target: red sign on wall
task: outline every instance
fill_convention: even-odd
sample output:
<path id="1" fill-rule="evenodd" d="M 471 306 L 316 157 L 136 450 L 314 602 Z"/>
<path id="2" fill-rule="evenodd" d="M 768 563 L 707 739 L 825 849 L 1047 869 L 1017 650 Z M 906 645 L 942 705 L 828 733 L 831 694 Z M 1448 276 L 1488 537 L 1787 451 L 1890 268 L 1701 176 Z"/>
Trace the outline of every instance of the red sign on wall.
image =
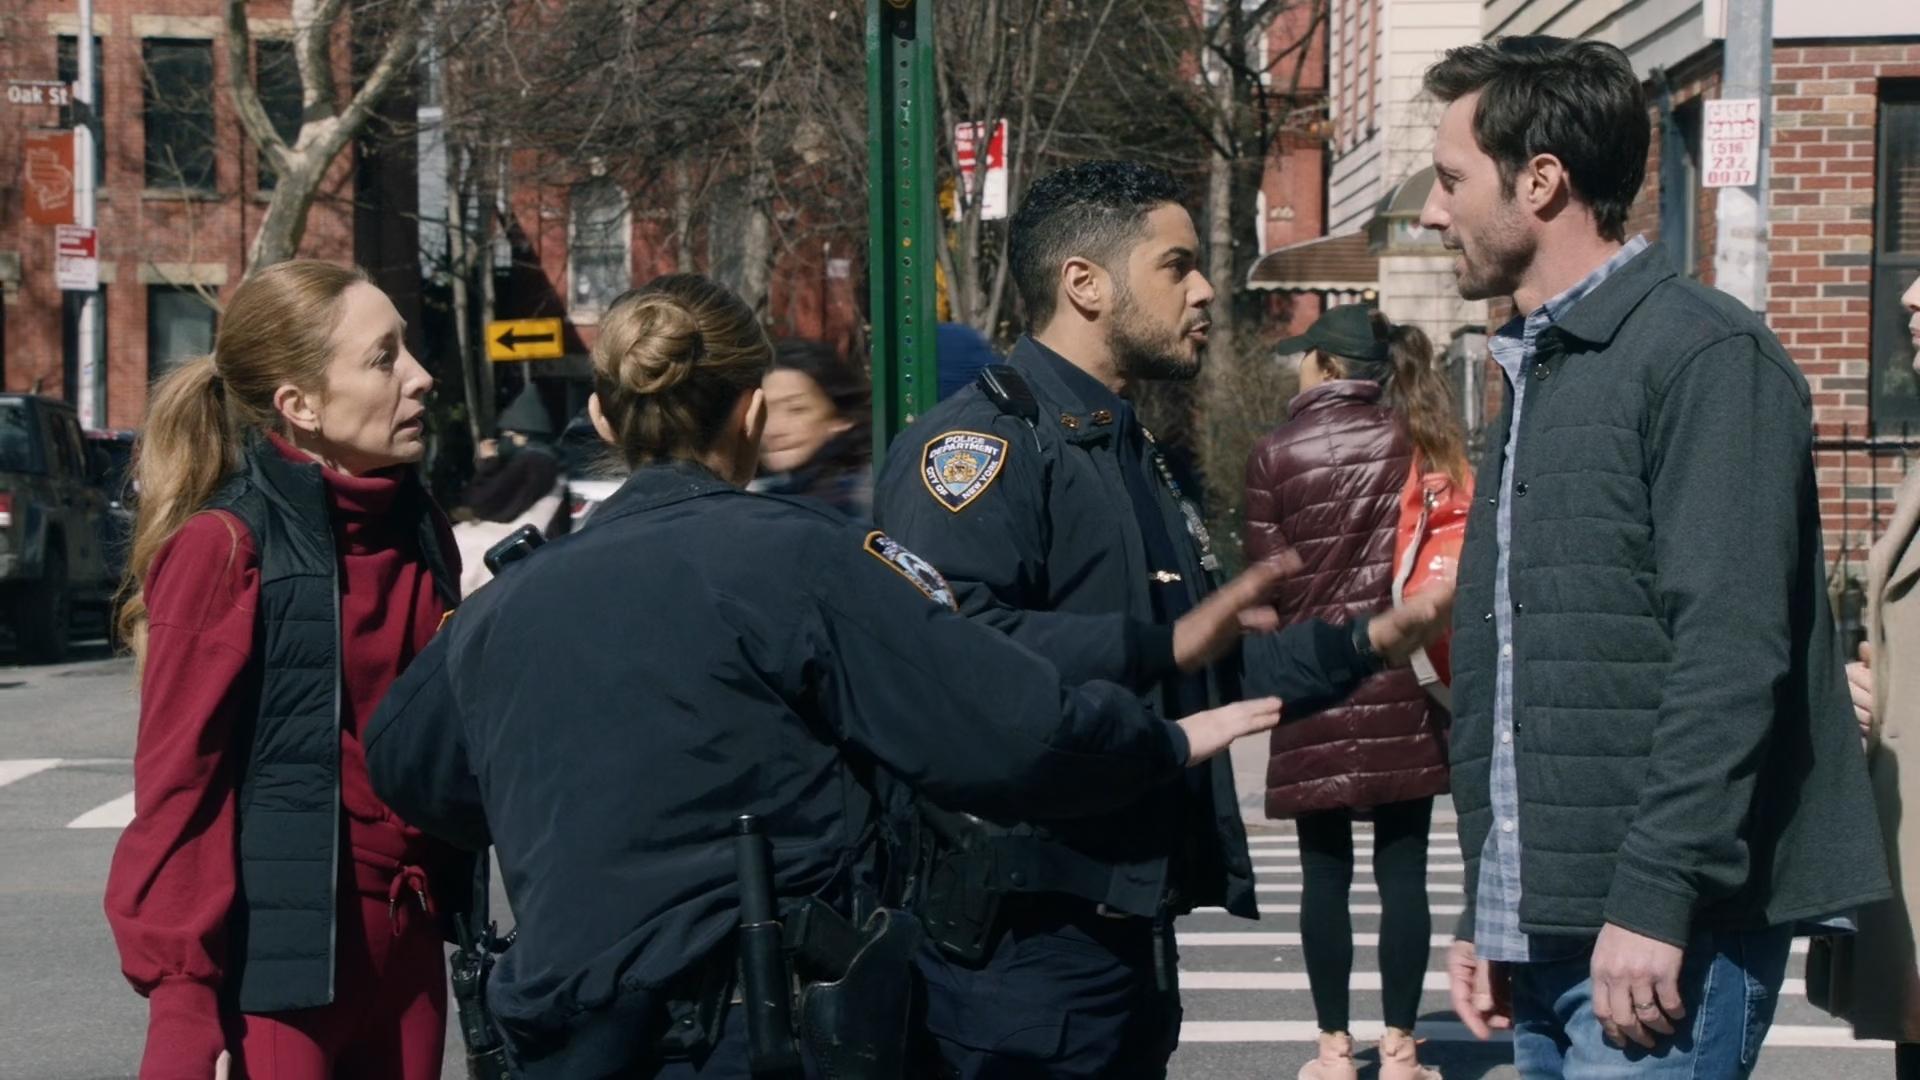
<path id="1" fill-rule="evenodd" d="M 45 225 L 67 225 L 75 222 L 75 158 L 73 133 L 69 130 L 27 132 L 24 142 L 23 181 L 26 198 L 26 215 L 29 221 Z"/>

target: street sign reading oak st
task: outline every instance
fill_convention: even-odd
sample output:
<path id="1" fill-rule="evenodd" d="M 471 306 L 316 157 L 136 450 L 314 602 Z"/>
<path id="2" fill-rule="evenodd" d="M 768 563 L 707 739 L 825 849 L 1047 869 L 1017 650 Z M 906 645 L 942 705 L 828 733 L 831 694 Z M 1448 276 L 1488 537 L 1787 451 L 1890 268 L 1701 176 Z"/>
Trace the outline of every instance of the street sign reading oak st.
<path id="1" fill-rule="evenodd" d="M 9 104 L 28 106 L 50 105 L 67 108 L 75 103 L 71 84 L 60 81 L 9 79 L 6 91 L 6 99 Z"/>
<path id="2" fill-rule="evenodd" d="M 488 322 L 486 334 L 487 354 L 490 361 L 507 362 L 558 358 L 564 355 L 562 319 L 558 318 L 539 318 Z"/>

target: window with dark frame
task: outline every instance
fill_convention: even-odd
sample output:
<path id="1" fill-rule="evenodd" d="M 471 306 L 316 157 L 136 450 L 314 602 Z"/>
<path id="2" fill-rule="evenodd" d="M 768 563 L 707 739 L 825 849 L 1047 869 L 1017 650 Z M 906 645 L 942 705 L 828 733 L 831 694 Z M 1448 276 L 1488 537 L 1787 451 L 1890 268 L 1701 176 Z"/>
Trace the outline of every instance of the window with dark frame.
<path id="1" fill-rule="evenodd" d="M 105 184 L 104 118 L 105 114 L 102 38 L 93 36 L 92 129 L 95 147 L 95 182 L 97 187 Z M 77 84 L 79 77 L 77 35 L 59 35 L 57 39 L 57 79 L 68 84 Z M 76 105 L 61 107 L 59 125 L 65 128 L 76 127 L 80 107 Z"/>
<path id="2" fill-rule="evenodd" d="M 148 287 L 147 307 L 148 368 L 150 381 L 157 380 L 182 362 L 212 353 L 216 326 L 216 312 L 197 289 L 183 286 L 153 285 Z"/>
<path id="3" fill-rule="evenodd" d="M 1914 349 L 1908 328 L 1909 316 L 1901 304 L 1901 296 L 1920 276 L 1920 81 L 1883 82 L 1879 108 L 1879 148 L 1875 195 L 1875 233 L 1871 293 L 1870 413 L 1876 434 L 1889 435 L 1920 428 L 1920 380 L 1913 371 Z"/>
<path id="4" fill-rule="evenodd" d="M 291 147 L 296 139 L 301 125 L 302 91 L 293 44 L 290 40 L 262 38 L 255 42 L 256 84 L 261 102 L 276 133 Z M 257 188 L 262 191 L 273 191 L 277 181 L 266 153 L 258 154 Z"/>
<path id="5" fill-rule="evenodd" d="M 213 41 L 150 38 L 143 41 L 145 146 L 145 183 L 148 188 L 211 192 L 216 189 L 213 70 Z"/>

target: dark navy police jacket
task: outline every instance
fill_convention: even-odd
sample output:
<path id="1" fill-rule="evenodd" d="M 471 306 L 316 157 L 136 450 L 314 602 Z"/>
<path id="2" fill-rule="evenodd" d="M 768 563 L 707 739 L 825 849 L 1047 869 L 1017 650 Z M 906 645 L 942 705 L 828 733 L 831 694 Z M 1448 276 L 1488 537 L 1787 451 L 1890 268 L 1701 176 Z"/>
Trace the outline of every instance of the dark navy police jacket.
<path id="1" fill-rule="evenodd" d="M 895 441 L 876 484 L 875 515 L 884 528 L 936 566 L 950 583 L 962 613 L 1051 659 L 1068 679 L 1100 679 L 1125 684 L 1167 716 L 1181 716 L 1240 697 L 1238 655 L 1197 677 L 1181 675 L 1173 660 L 1171 621 L 1202 600 L 1212 587 L 1186 512 L 1157 469 L 1129 405 L 1058 355 L 1023 336 L 1008 361 L 1032 391 L 1040 413 L 1034 423 L 1000 408 L 977 383 L 938 404 Z M 1102 816 L 1064 820 L 1035 805 L 1000 823 L 1058 843 L 1071 853 L 1061 860 L 1105 864 L 1104 895 L 1082 896 L 1125 913 L 1153 917 L 1169 901 L 1177 912 L 1208 904 L 1257 918 L 1252 870 L 1229 760 L 1225 755 Z M 1313 621 L 1257 644 L 1269 654 L 1272 684 L 1257 689 L 1285 697 L 1289 715 L 1342 698 L 1366 673 L 1344 629 Z"/>
<path id="2" fill-rule="evenodd" d="M 1050 662 L 955 613 L 940 575 L 884 535 L 805 502 L 744 493 L 689 463 L 643 467 L 575 534 L 558 539 L 475 594 L 394 687 L 369 729 L 366 752 L 377 792 L 410 822 L 472 850 L 495 844 L 520 935 L 489 981 L 489 1002 L 528 1075 L 598 1076 L 649 1055 L 675 983 L 727 942 L 739 915 L 730 827 L 737 814 L 759 814 L 772 838 L 778 891 L 788 899 L 819 894 L 845 910 L 872 866 L 876 774 L 884 769 L 947 804 L 987 814 L 1103 812 L 1179 775 L 1188 755 L 1185 735 L 1115 684 L 1067 685 Z"/>

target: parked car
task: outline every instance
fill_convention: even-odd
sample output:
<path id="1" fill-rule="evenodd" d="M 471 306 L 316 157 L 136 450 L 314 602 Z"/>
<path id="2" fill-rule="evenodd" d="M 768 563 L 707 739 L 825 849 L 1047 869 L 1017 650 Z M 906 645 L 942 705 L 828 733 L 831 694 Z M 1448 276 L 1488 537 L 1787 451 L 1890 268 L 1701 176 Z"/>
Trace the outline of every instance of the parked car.
<path id="1" fill-rule="evenodd" d="M 108 500 L 103 537 L 103 550 L 109 569 L 116 581 L 123 579 L 130 546 L 134 516 L 133 503 L 135 494 L 131 473 L 133 448 L 138 433 L 123 429 L 93 429 L 83 433 L 90 447 L 105 454 L 104 471 L 97 485 Z"/>
<path id="2" fill-rule="evenodd" d="M 118 578 L 107 559 L 105 540 L 110 531 L 108 497 L 101 487 L 110 466 L 107 452 L 88 448 L 73 407 L 47 398 L 18 394 L 0 394 L 0 617 L 11 624 L 18 648 L 29 661 L 54 662 L 67 655 L 73 611 L 80 606 L 110 611 Z"/>
<path id="3" fill-rule="evenodd" d="M 595 508 L 616 491 L 625 480 L 625 470 L 594 429 L 586 412 L 582 410 L 564 428 L 557 445 L 567 479 L 568 502 L 571 528 L 578 529 Z"/>

